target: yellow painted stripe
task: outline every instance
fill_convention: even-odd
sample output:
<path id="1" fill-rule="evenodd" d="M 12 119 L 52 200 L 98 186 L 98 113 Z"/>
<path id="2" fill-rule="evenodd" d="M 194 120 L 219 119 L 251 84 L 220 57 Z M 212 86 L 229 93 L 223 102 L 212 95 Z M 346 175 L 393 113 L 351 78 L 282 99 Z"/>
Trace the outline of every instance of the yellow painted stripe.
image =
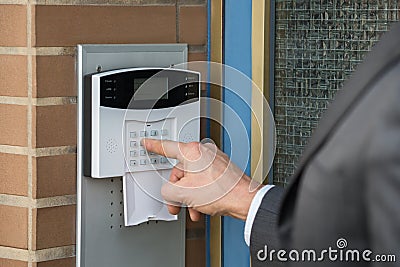
<path id="1" fill-rule="evenodd" d="M 270 1 L 252 1 L 252 79 L 254 83 L 252 94 L 252 127 L 251 146 L 252 150 L 251 159 L 251 172 L 252 178 L 258 181 L 262 181 L 265 177 L 263 177 L 263 171 L 269 156 L 267 149 L 268 144 L 264 144 L 263 141 L 269 132 L 268 126 L 270 124 L 268 116 L 264 116 L 265 108 L 263 100 L 259 95 L 264 95 L 268 101 L 269 95 L 269 85 L 270 37 L 270 29 L 269 25 L 270 17 Z"/>
<path id="2" fill-rule="evenodd" d="M 251 146 L 252 150 L 251 159 L 251 172 L 252 178 L 258 181 L 262 181 L 262 166 L 259 166 L 259 161 L 262 161 L 263 154 L 261 148 L 263 144 L 261 136 L 262 136 L 262 124 L 263 120 L 262 107 L 263 104 L 261 99 L 257 90 L 263 91 L 264 83 L 264 25 L 265 27 L 264 18 L 265 1 L 252 1 L 252 79 L 254 83 L 252 87 L 252 111 Z"/>

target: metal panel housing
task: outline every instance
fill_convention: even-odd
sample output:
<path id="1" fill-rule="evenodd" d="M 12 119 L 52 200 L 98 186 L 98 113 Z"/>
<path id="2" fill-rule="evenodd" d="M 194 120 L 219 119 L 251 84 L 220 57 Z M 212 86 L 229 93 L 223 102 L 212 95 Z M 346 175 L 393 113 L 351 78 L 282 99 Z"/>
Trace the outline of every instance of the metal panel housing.
<path id="1" fill-rule="evenodd" d="M 187 44 L 159 44 L 157 45 L 79 45 L 77 63 L 78 101 L 77 190 L 77 249 L 76 253 L 77 267 L 108 267 L 112 266 L 123 267 L 151 267 L 160 266 L 181 267 L 185 266 L 185 215 L 183 211 L 179 216 L 179 220 L 173 222 L 153 221 L 132 227 L 124 227 L 123 214 L 123 204 L 122 177 L 111 177 L 107 179 L 95 179 L 83 176 L 83 124 L 83 78 L 86 74 L 115 69 L 138 67 L 168 67 L 172 65 L 183 63 L 187 61 Z"/>

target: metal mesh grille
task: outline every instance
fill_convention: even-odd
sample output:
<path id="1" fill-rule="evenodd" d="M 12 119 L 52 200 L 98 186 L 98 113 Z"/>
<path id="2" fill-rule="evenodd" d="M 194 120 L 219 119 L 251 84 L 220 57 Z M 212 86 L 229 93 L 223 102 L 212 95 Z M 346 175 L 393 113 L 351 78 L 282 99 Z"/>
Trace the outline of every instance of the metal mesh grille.
<path id="1" fill-rule="evenodd" d="M 276 0 L 276 23 L 275 66 L 275 116 L 277 132 L 277 148 L 274 165 L 274 183 L 279 184 L 284 184 L 288 182 L 286 178 L 293 174 L 297 161 L 317 124 L 321 115 L 342 85 L 344 81 L 363 59 L 365 55 L 377 41 L 383 32 L 388 30 L 392 22 L 399 21 L 399 3 L 395 0 Z"/>

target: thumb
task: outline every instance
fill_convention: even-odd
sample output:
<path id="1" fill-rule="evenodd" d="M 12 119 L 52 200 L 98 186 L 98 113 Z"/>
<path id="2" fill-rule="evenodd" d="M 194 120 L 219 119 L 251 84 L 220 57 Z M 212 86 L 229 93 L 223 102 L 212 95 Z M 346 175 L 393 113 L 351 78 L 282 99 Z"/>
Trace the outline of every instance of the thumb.
<path id="1" fill-rule="evenodd" d="M 161 188 L 161 194 L 164 199 L 167 203 L 169 205 L 173 206 L 180 207 L 183 202 L 184 204 L 185 199 L 184 198 L 184 188 L 178 185 L 179 181 L 175 183 L 168 182 L 164 184 Z"/>

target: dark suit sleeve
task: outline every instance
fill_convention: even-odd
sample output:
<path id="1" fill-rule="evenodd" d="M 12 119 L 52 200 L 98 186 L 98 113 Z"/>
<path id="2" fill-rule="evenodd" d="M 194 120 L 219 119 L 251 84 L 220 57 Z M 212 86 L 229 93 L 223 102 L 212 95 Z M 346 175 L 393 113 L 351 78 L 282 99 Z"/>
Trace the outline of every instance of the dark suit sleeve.
<path id="1" fill-rule="evenodd" d="M 382 115 L 381 120 L 375 123 L 380 124 L 377 131 L 372 138 L 367 151 L 367 161 L 365 165 L 366 185 L 365 201 L 368 224 L 367 223 L 370 248 L 374 254 L 395 254 L 396 258 L 396 262 L 388 263 L 384 263 L 376 261 L 370 265 L 374 267 L 379 266 L 399 266 L 400 258 L 400 253 L 399 249 L 400 243 L 400 108 L 398 103 L 393 103 L 394 108 Z M 392 97 L 388 102 L 396 101 L 400 101 L 400 85 L 397 91 L 397 95 Z"/>
<path id="2" fill-rule="evenodd" d="M 264 249 L 264 245 L 268 245 L 268 250 L 273 249 L 279 248 L 279 240 L 277 224 L 278 220 L 279 211 L 284 190 L 282 187 L 275 186 L 266 193 L 258 210 L 255 219 L 253 223 L 250 240 L 250 246 L 252 262 L 252 267 L 259 266 L 265 266 L 265 263 L 262 264 L 261 262 L 257 260 L 257 254 L 260 249 Z M 270 266 L 275 266 L 273 265 L 267 265 Z"/>

